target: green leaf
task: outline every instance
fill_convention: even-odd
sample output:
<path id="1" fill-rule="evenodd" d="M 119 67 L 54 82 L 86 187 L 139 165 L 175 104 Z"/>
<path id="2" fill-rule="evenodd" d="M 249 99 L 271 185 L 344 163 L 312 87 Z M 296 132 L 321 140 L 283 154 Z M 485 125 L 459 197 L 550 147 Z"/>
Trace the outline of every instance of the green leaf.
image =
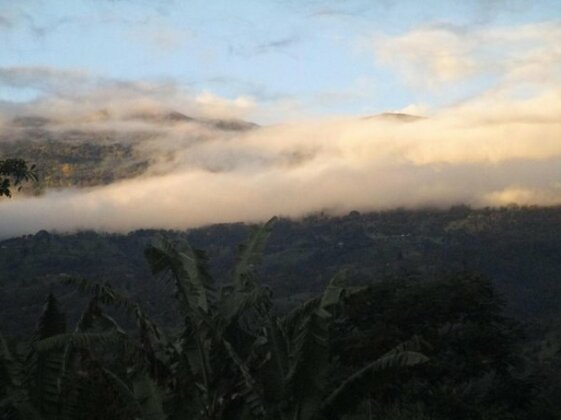
<path id="1" fill-rule="evenodd" d="M 234 288 L 239 291 L 243 291 L 257 287 L 254 277 L 255 270 L 261 259 L 262 254 L 267 241 L 272 231 L 273 226 L 278 218 L 274 217 L 267 222 L 255 230 L 246 243 L 242 244 L 239 248 L 236 264 L 234 270 Z"/>
<path id="2" fill-rule="evenodd" d="M 53 295 L 49 293 L 43 311 L 38 321 L 31 345 L 31 350 L 26 359 L 26 376 L 25 385 L 29 394 L 29 399 L 38 412 L 47 417 L 57 415 L 60 405 L 59 394 L 59 378 L 63 365 L 64 355 L 61 348 L 52 348 L 42 352 L 38 352 L 36 346 L 45 340 L 50 340 L 60 335 L 64 335 L 66 328 L 64 315 L 58 308 L 58 303 Z"/>
<path id="3" fill-rule="evenodd" d="M 141 409 L 143 420 L 164 420 L 168 417 L 164 413 L 161 393 L 158 387 L 147 374 L 138 374 L 133 383 L 134 395 Z"/>
<path id="4" fill-rule="evenodd" d="M 201 251 L 193 249 L 188 243 L 174 244 L 165 238 L 161 238 L 145 250 L 145 256 L 154 274 L 165 272 L 170 272 L 173 278 L 181 308 L 185 316 L 200 318 L 203 315 L 208 313 L 212 303 L 211 299 L 213 291 L 212 280 L 208 273 L 208 263 L 206 255 Z"/>
<path id="5" fill-rule="evenodd" d="M 27 393 L 23 390 L 17 390 L 12 392 L 7 396 L 0 401 L 0 415 L 5 414 L 5 409 L 13 408 L 21 417 L 20 418 L 27 420 L 42 420 L 43 418 L 34 405 L 30 401 Z"/>
<path id="6" fill-rule="evenodd" d="M 142 310 L 141 306 L 113 288 L 108 284 L 102 284 L 83 278 L 64 275 L 60 277 L 61 283 L 76 287 L 80 292 L 93 295 L 97 299 L 96 301 L 104 304 L 111 305 L 118 308 L 122 308 L 136 319 L 137 323 L 143 334 L 149 334 L 149 338 L 158 340 L 165 339 L 165 335 L 153 320 Z M 114 321 L 106 315 L 103 315 L 106 321 L 113 324 L 118 327 Z"/>
<path id="7" fill-rule="evenodd" d="M 60 334 L 35 342 L 33 345 L 34 350 L 40 353 L 50 351 L 54 349 L 62 349 L 69 345 L 70 345 L 76 348 L 88 349 L 98 345 L 105 345 L 117 343 L 125 339 L 127 335 L 117 330 L 116 331 L 93 333 L 74 333 Z"/>
<path id="8" fill-rule="evenodd" d="M 331 279 L 324 292 L 322 296 L 320 306 L 324 309 L 328 310 L 336 305 L 340 304 L 342 298 L 346 290 L 346 281 L 347 275 L 346 271 L 340 271 Z"/>
<path id="9" fill-rule="evenodd" d="M 118 394 L 125 407 L 124 411 L 133 415 L 136 417 L 139 416 L 144 419 L 148 419 L 151 413 L 144 413 L 145 407 L 139 400 L 135 394 L 134 390 L 131 389 L 127 383 L 120 378 L 114 373 L 104 367 L 102 370 L 104 375 L 111 384 Z"/>
<path id="10" fill-rule="evenodd" d="M 366 397 L 365 390 L 368 390 L 371 383 L 376 380 L 375 374 L 417 365 L 429 361 L 427 357 L 417 352 L 403 350 L 404 346 L 400 345 L 394 349 L 364 367 L 350 376 L 335 390 L 324 400 L 321 409 L 321 414 L 323 418 L 332 420 L 339 419 L 350 408 L 355 406 Z"/>
<path id="11" fill-rule="evenodd" d="M 227 353 L 238 369 L 241 375 L 242 379 L 239 386 L 241 389 L 241 393 L 253 416 L 261 416 L 265 415 L 265 406 L 263 398 L 263 393 L 259 386 L 259 384 L 253 376 L 249 368 L 243 360 L 240 357 L 229 342 L 226 340 L 222 340 Z"/>
<path id="12" fill-rule="evenodd" d="M 46 301 L 41 315 L 37 323 L 32 341 L 35 341 L 58 334 L 64 333 L 66 329 L 65 315 L 59 310 L 57 299 L 51 294 L 49 294 Z"/>
<path id="13" fill-rule="evenodd" d="M 0 333 L 0 384 L 6 386 L 12 386 L 17 387 L 21 386 L 24 380 L 23 367 L 19 361 L 13 356 L 4 338 Z"/>
<path id="14" fill-rule="evenodd" d="M 122 294 L 119 293 L 108 284 L 101 284 L 84 278 L 66 275 L 61 275 L 58 280 L 65 285 L 70 285 L 76 287 L 80 292 L 89 294 L 95 296 L 101 303 L 118 307 L 122 307 L 132 312 L 136 309 L 137 304 Z"/>

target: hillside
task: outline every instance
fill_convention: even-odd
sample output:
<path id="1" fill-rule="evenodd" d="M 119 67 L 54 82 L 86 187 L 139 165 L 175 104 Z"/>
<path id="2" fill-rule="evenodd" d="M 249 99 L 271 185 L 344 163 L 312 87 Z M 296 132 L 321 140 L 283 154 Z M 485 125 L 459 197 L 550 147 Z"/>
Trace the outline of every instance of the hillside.
<path id="1" fill-rule="evenodd" d="M 192 137 L 193 141 L 199 141 L 205 137 L 254 129 L 257 125 L 246 121 L 231 119 L 210 119 L 190 117 L 175 111 L 142 112 L 116 117 L 100 110 L 96 115 L 63 122 L 49 119 L 41 116 L 15 116 L 0 133 L 0 157 L 5 158 L 21 158 L 36 165 L 39 176 L 39 182 L 24 188 L 24 193 L 38 194 L 50 188 L 78 187 L 79 188 L 106 185 L 119 180 L 134 178 L 143 174 L 157 161 L 173 159 L 168 150 L 159 149 L 156 144 L 174 129 L 184 130 L 183 137 Z M 198 134 L 203 129 L 204 135 Z"/>
<path id="2" fill-rule="evenodd" d="M 275 290 L 275 297 L 281 305 L 288 307 L 323 289 L 328 279 L 339 270 L 347 269 L 353 282 L 364 284 L 390 279 L 407 279 L 414 282 L 422 282 L 462 272 L 480 273 L 492 279 L 497 289 L 507 302 L 507 312 L 522 320 L 538 319 L 543 322 L 553 322 L 561 316 L 561 208 L 509 208 L 474 210 L 464 207 L 456 207 L 446 211 L 434 210 L 405 211 L 401 210 L 363 214 L 354 212 L 344 217 L 311 216 L 300 221 L 280 220 L 276 225 L 264 255 L 261 270 L 263 280 Z M 211 260 L 213 274 L 222 281 L 228 278 L 237 245 L 247 237 L 250 227 L 243 224 L 213 226 L 184 232 L 141 230 L 126 235 L 89 232 L 62 235 L 43 232 L 0 242 L 0 323 L 10 332 L 30 330 L 48 291 L 56 289 L 63 294 L 65 302 L 76 298 L 67 289 L 57 286 L 57 275 L 63 273 L 82 276 L 121 288 L 145 303 L 151 312 L 163 319 L 173 319 L 174 314 L 168 312 L 169 291 L 151 275 L 142 253 L 155 236 L 163 234 L 172 238 L 188 238 L 193 245 L 207 251 Z"/>

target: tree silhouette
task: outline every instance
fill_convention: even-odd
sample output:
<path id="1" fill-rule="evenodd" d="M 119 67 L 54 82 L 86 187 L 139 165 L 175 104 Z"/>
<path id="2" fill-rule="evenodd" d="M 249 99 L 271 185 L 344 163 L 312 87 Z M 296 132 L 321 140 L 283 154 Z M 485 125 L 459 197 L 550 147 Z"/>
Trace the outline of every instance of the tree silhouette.
<path id="1" fill-rule="evenodd" d="M 31 180 L 36 182 L 37 178 L 35 165 L 28 166 L 27 162 L 21 159 L 6 159 L 4 160 L 0 160 L 0 197 L 3 196 L 11 197 L 13 188 L 21 189 L 22 183 Z"/>
<path id="2" fill-rule="evenodd" d="M 343 273 L 334 277 L 322 295 L 307 302 L 283 316 L 273 312 L 272 291 L 257 281 L 256 268 L 273 225 L 273 219 L 252 234 L 247 242 L 240 246 L 231 284 L 217 288 L 208 272 L 206 255 L 185 242 L 174 242 L 161 238 L 146 249 L 146 257 L 154 273 L 163 276 L 173 284 L 179 309 L 184 322 L 181 330 L 168 337 L 144 312 L 141 307 L 109 286 L 67 276 L 62 280 L 93 296 L 72 333 L 65 332 L 63 319 L 57 308 L 56 301 L 50 296 L 40 323 L 39 333 L 34 336 L 24 365 L 35 379 L 30 382 L 7 381 L 20 386 L 6 386 L 0 398 L 0 414 L 13 412 L 15 418 L 29 418 L 30 411 L 46 419 L 80 418 L 85 419 L 197 419 L 201 420 L 242 419 L 312 420 L 338 419 L 368 396 L 366 384 L 386 379 L 382 373 L 425 362 L 427 358 L 407 344 L 400 345 L 347 376 L 337 384 L 331 383 L 328 376 L 332 364 L 330 348 L 332 324 L 345 296 L 360 293 L 363 289 L 346 286 Z M 126 332 L 103 309 L 104 304 L 123 308 L 137 320 L 136 333 Z M 14 363 L 7 346 L 3 346 L 0 369 L 8 373 Z"/>

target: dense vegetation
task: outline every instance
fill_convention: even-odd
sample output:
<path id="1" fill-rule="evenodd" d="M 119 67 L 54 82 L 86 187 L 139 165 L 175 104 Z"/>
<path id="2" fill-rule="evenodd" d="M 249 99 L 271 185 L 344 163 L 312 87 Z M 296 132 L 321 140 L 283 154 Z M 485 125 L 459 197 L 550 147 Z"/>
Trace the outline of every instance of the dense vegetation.
<path id="1" fill-rule="evenodd" d="M 337 418 L 368 396 L 367 392 L 357 393 L 357 386 L 365 384 L 372 375 L 426 362 L 427 358 L 402 344 L 351 374 L 336 386 L 329 386 L 329 339 L 332 321 L 345 293 L 352 295 L 361 291 L 345 287 L 342 274 L 332 280 L 321 298 L 313 299 L 281 318 L 271 311 L 270 290 L 256 282 L 254 272 L 272 222 L 257 231 L 240 250 L 232 283 L 216 290 L 206 268 L 206 256 L 185 243 L 175 244 L 164 239 L 146 249 L 146 256 L 154 273 L 168 273 L 175 288 L 178 304 L 184 323 L 182 331 L 172 338 L 166 336 L 138 305 L 117 293 L 110 287 L 73 279 L 66 280 L 93 294 L 74 331 L 67 333 L 63 314 L 59 311 L 55 298 L 50 294 L 25 357 L 21 361 L 14 357 L 6 343 L 1 344 L 2 398 L 0 404 L 4 415 L 16 418 L 40 417 L 51 418 L 190 418 L 194 419 L 257 418 L 298 419 Z M 101 308 L 102 303 L 124 307 L 137 319 L 137 335 L 128 335 Z"/>
<path id="2" fill-rule="evenodd" d="M 36 179 L 35 165 L 29 165 L 25 160 L 14 158 L 6 159 L 0 160 L 0 197 L 4 196 L 11 197 L 12 191 L 14 188 L 21 189 L 23 182 Z"/>
<path id="3" fill-rule="evenodd" d="M 38 181 L 23 187 L 23 193 L 39 194 L 50 188 L 87 187 L 106 185 L 116 181 L 133 178 L 145 173 L 155 161 L 165 161 L 173 159 L 173 152 L 166 148 L 159 150 L 155 145 L 169 134 L 166 130 L 173 126 L 186 124 L 216 133 L 233 132 L 242 132 L 256 128 L 257 124 L 235 119 L 209 119 L 193 118 L 177 112 L 145 113 L 137 113 L 121 119 L 113 119 L 104 111 L 99 112 L 88 125 L 85 121 L 75 123 L 73 128 L 39 116 L 20 116 L 13 119 L 0 133 L 0 155 L 7 159 L 22 159 L 34 164 L 39 175 Z M 119 130 L 111 127 L 115 124 L 132 124 L 127 130 Z M 196 140 L 198 136 L 186 134 Z M 150 141 L 151 147 L 145 147 Z M 100 125 L 95 124 L 96 119 Z"/>
<path id="4" fill-rule="evenodd" d="M 265 283 L 274 289 L 277 303 L 284 307 L 289 307 L 321 292 L 330 278 L 342 269 L 347 269 L 351 283 L 368 284 L 386 279 L 405 278 L 421 282 L 461 272 L 479 273 L 491 279 L 498 292 L 505 298 L 508 314 L 523 320 L 537 319 L 541 322 L 555 323 L 561 316 L 561 283 L 558 278 L 561 271 L 561 209 L 516 207 L 474 210 L 466 207 L 458 207 L 448 210 L 387 211 L 364 214 L 352 213 L 343 217 L 311 216 L 299 221 L 279 220 L 264 251 L 261 273 Z M 0 324 L 11 333 L 30 333 L 44 297 L 51 290 L 59 292 L 51 279 L 61 273 L 107 282 L 124 290 L 144 305 L 152 315 L 168 322 L 176 318 L 170 309 L 169 293 L 153 283 L 149 268 L 143 258 L 144 249 L 159 231 L 140 230 L 125 235 L 96 233 L 91 231 L 63 235 L 44 232 L 0 241 Z M 225 282 L 234 261 L 236 246 L 246 238 L 250 227 L 243 224 L 229 224 L 191 230 L 187 232 L 171 231 L 164 233 L 172 239 L 185 239 L 198 248 L 206 250 L 211 259 L 211 272 L 219 283 Z M 62 303 L 72 305 L 73 295 L 63 288 Z M 70 308 L 72 319 L 76 319 L 78 310 Z"/>
<path id="5" fill-rule="evenodd" d="M 390 211 L 334 218 L 318 215 L 299 221 L 278 220 L 271 234 L 268 226 L 247 238 L 249 227 L 242 224 L 217 226 L 185 232 L 140 231 L 125 235 L 84 232 L 70 235 L 38 234 L 0 242 L 1 324 L 6 339 L 2 346 L 2 410 L 16 418 L 151 418 L 301 418 L 396 419 L 556 419 L 561 414 L 561 358 L 559 285 L 561 208 L 512 208 L 475 210 L 459 207 L 448 210 Z M 50 296 L 33 334 L 32 328 L 45 296 Z M 214 264 L 208 265 L 206 255 L 195 248 L 205 248 Z M 236 245 L 245 240 L 247 244 L 236 252 Z"/>
<path id="6" fill-rule="evenodd" d="M 144 172 L 149 167 L 149 161 L 147 157 L 140 154 L 134 149 L 134 143 L 121 134 L 107 131 L 74 131 L 54 132 L 40 129 L 6 131 L 0 135 L 0 156 L 15 157 L 34 163 L 39 177 L 38 182 L 26 185 L 23 192 L 39 193 L 48 188 L 75 187 L 88 187 L 108 184 L 117 180 L 135 177 Z M 147 133 L 136 133 L 137 140 L 146 138 Z"/>

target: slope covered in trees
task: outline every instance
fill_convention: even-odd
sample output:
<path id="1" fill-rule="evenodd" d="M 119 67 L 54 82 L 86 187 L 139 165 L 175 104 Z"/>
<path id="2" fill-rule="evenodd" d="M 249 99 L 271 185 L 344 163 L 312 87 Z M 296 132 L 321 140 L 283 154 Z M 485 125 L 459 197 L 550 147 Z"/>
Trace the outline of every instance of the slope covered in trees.
<path id="1" fill-rule="evenodd" d="M 258 125 L 245 121 L 232 119 L 210 119 L 192 118 L 178 112 L 143 112 L 126 116 L 112 117 L 102 110 L 89 119 L 63 122 L 55 121 L 39 116 L 18 116 L 6 125 L 0 133 L 0 155 L 9 159 L 19 158 L 33 163 L 39 176 L 38 182 L 24 187 L 24 192 L 38 194 L 50 188 L 80 187 L 89 187 L 107 185 L 120 180 L 134 178 L 143 174 L 156 162 L 173 160 L 174 150 L 157 147 L 160 142 L 166 143 L 169 130 L 176 128 L 186 130 L 180 135 L 193 142 L 201 141 L 204 136 L 202 132 L 211 137 L 221 133 L 249 131 Z"/>
<path id="2" fill-rule="evenodd" d="M 393 211 L 364 214 L 352 213 L 344 217 L 335 218 L 316 215 L 299 221 L 279 220 L 264 251 L 261 273 L 266 283 L 275 289 L 275 297 L 281 306 L 288 307 L 322 291 L 328 279 L 341 269 L 347 269 L 351 282 L 370 283 L 393 278 L 405 278 L 420 282 L 462 272 L 480 273 L 492 279 L 497 290 L 504 296 L 508 312 L 523 320 L 536 319 L 555 322 L 561 314 L 561 257 L 561 208 L 512 208 L 472 210 L 464 206 L 446 210 Z M 145 230 L 124 235 L 87 232 L 63 235 L 44 232 L 0 242 L 0 322 L 10 331 L 29 332 L 40 309 L 43 296 L 52 289 L 53 277 L 61 273 L 84 276 L 122 288 L 144 304 L 157 316 L 175 318 L 165 310 L 168 292 L 154 285 L 147 265 L 142 256 L 144 249 L 158 232 Z M 242 224 L 220 225 L 183 232 L 165 232 L 171 239 L 187 239 L 197 248 L 205 249 L 213 261 L 210 270 L 219 283 L 227 278 L 234 259 L 236 246 L 247 237 L 249 227 Z M 74 299 L 69 294 L 62 299 Z"/>
<path id="3" fill-rule="evenodd" d="M 254 232 L 238 251 L 228 280 L 219 284 L 211 279 L 207 256 L 184 240 L 157 239 L 145 248 L 146 261 L 158 284 L 167 283 L 175 296 L 178 324 L 162 328 L 140 304 L 108 285 L 63 275 L 56 280 L 90 297 L 74 327 L 68 328 L 56 298 L 50 293 L 34 333 L 25 345 L 2 340 L 0 351 L 0 413 L 10 418 L 229 419 L 263 418 L 282 419 L 490 419 L 554 419 L 560 414 L 559 357 L 528 350 L 522 325 L 505 317 L 502 301 L 487 278 L 461 272 L 440 280 L 423 280 L 398 275 L 369 285 L 350 284 L 344 271 L 333 276 L 322 293 L 287 311 L 274 309 L 273 290 L 260 282 L 257 269 L 272 223 Z M 122 328 L 110 313 L 134 319 L 136 326 Z"/>

